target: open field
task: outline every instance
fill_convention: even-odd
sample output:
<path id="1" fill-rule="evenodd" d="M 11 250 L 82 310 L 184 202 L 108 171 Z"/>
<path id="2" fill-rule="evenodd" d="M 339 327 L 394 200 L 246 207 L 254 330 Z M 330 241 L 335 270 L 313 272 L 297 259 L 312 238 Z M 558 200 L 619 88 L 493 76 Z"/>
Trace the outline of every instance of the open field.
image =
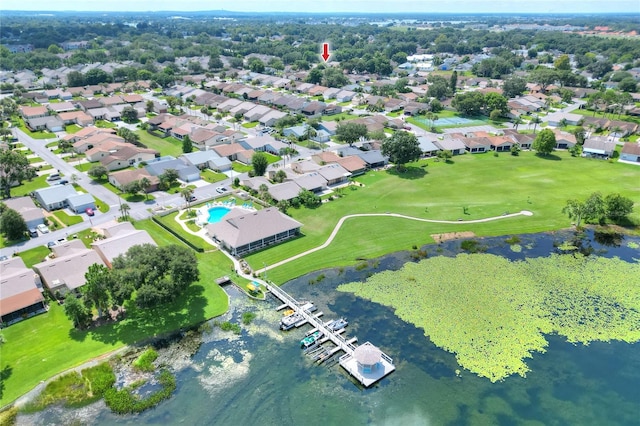
<path id="1" fill-rule="evenodd" d="M 145 145 L 150 149 L 154 149 L 160 152 L 162 156 L 169 155 L 176 157 L 180 156 L 182 153 L 182 143 L 174 138 L 169 137 L 167 138 L 162 138 L 154 136 L 143 130 L 140 130 L 135 132 L 140 138 L 140 142 Z"/>
<path id="2" fill-rule="evenodd" d="M 0 406 L 6 405 L 34 387 L 41 381 L 92 358 L 130 344 L 197 324 L 226 312 L 228 305 L 226 294 L 215 282 L 215 278 L 228 274 L 232 264 L 224 255 L 217 251 L 196 254 L 201 278 L 174 302 L 153 310 L 143 310 L 128 304 L 126 318 L 122 321 L 86 331 L 76 331 L 65 315 L 62 306 L 51 304 L 49 312 L 13 325 L 2 331 L 7 342 L 3 344 L 0 367 L 3 377 L 0 399 Z M 148 220 L 134 224 L 138 228 L 147 230 L 158 244 L 183 244 L 157 225 Z M 39 258 L 45 251 L 38 248 L 39 253 L 33 253 Z"/>
<path id="3" fill-rule="evenodd" d="M 247 260 L 256 269 L 261 269 L 263 264 L 271 264 L 324 243 L 340 217 L 358 213 L 397 213 L 428 219 L 454 220 L 473 220 L 526 210 L 534 212 L 532 217 L 519 217 L 477 224 L 440 224 L 416 222 L 392 217 L 355 218 L 347 220 L 331 245 L 327 248 L 269 271 L 269 278 L 278 284 L 319 268 L 352 264 L 357 262 L 356 258 L 371 258 L 395 251 L 411 249 L 413 245 L 433 243 L 431 234 L 470 231 L 479 236 L 489 236 L 539 232 L 570 227 L 570 220 L 561 211 L 569 198 L 585 199 L 591 192 L 598 191 L 604 194 L 619 192 L 635 201 L 635 211 L 631 218 L 636 224 L 640 223 L 640 188 L 637 183 L 640 176 L 640 168 L 633 165 L 572 157 L 567 152 L 557 152 L 545 159 L 524 151 L 518 158 L 505 153 L 495 157 L 489 154 L 455 156 L 450 164 L 427 159 L 411 165 L 405 174 L 398 176 L 394 169 L 370 172 L 356 179 L 364 187 L 344 188 L 344 198 L 326 203 L 316 209 L 290 209 L 289 214 L 304 224 L 302 228 L 303 237 L 249 256 Z"/>

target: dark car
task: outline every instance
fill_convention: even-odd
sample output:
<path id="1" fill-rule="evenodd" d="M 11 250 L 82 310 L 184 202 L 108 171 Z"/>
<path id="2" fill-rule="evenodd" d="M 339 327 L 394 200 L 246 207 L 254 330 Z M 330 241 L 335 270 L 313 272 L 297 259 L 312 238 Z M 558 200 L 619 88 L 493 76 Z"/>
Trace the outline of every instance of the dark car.
<path id="1" fill-rule="evenodd" d="M 33 238 L 38 237 L 38 232 L 36 228 L 32 228 L 27 232 L 29 232 L 29 236 Z"/>
<path id="2" fill-rule="evenodd" d="M 67 180 L 61 180 L 57 183 L 60 185 L 65 185 L 69 183 L 69 181 Z"/>

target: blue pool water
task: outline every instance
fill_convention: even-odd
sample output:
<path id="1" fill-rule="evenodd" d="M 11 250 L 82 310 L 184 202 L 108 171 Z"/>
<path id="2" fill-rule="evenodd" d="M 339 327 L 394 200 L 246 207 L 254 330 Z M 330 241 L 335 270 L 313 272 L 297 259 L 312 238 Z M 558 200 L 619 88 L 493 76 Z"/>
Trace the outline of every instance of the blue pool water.
<path id="1" fill-rule="evenodd" d="M 216 223 L 220 221 L 224 215 L 226 215 L 230 210 L 230 208 L 218 206 L 211 208 L 208 210 L 209 214 L 208 223 Z"/>

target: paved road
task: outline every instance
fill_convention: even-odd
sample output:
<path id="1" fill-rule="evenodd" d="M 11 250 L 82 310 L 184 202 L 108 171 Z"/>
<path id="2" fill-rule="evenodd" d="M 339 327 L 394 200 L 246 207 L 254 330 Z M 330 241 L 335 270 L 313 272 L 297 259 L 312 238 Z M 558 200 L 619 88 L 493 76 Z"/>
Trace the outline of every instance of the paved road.
<path id="1" fill-rule="evenodd" d="M 14 134 L 18 139 L 22 143 L 55 169 L 61 173 L 70 181 L 72 175 L 76 175 L 76 183 L 85 191 L 109 205 L 110 209 L 106 214 L 96 211 L 96 215 L 91 218 L 82 213 L 83 222 L 39 236 L 17 244 L 13 246 L 0 249 L 0 256 L 10 256 L 16 253 L 46 244 L 51 241 L 69 237 L 83 230 L 115 220 L 120 214 L 120 205 L 125 202 L 130 206 L 129 215 L 136 220 L 146 219 L 152 215 L 151 210 L 158 206 L 176 206 L 184 204 L 184 200 L 180 194 L 158 193 L 154 194 L 156 198 L 147 202 L 127 202 L 116 194 L 96 183 L 84 173 L 80 172 L 72 166 L 77 163 L 67 163 L 48 149 L 45 145 L 57 139 L 40 140 L 34 139 L 18 129 L 14 129 Z M 194 191 L 194 195 L 199 199 L 204 199 L 218 195 L 214 189 L 218 186 L 231 186 L 231 178 L 212 184 L 199 185 Z"/>

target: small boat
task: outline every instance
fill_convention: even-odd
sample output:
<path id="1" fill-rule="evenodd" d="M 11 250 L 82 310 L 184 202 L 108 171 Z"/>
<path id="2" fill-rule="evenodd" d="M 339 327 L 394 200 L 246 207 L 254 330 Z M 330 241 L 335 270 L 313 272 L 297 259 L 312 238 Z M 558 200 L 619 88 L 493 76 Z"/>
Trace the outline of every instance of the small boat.
<path id="1" fill-rule="evenodd" d="M 317 331 L 306 337 L 300 341 L 301 347 L 301 348 L 306 349 L 311 347 L 317 344 L 318 340 L 323 336 L 323 332 Z"/>
<path id="2" fill-rule="evenodd" d="M 283 316 L 287 316 L 291 315 L 296 312 L 292 309 L 288 309 L 283 312 Z"/>
<path id="3" fill-rule="evenodd" d="M 333 331 L 337 331 L 342 329 L 346 327 L 348 325 L 348 321 L 343 318 L 342 318 L 330 321 L 326 324 L 326 327 Z"/>
<path id="4" fill-rule="evenodd" d="M 307 303 L 303 305 L 302 304 L 301 309 L 304 311 L 308 313 L 316 312 L 317 308 L 314 304 L 310 303 Z"/>
<path id="5" fill-rule="evenodd" d="M 281 319 L 281 323 L 280 328 L 282 330 L 288 330 L 292 328 L 305 321 L 305 319 L 302 314 L 298 313 L 293 313 L 293 314 L 286 316 Z"/>

